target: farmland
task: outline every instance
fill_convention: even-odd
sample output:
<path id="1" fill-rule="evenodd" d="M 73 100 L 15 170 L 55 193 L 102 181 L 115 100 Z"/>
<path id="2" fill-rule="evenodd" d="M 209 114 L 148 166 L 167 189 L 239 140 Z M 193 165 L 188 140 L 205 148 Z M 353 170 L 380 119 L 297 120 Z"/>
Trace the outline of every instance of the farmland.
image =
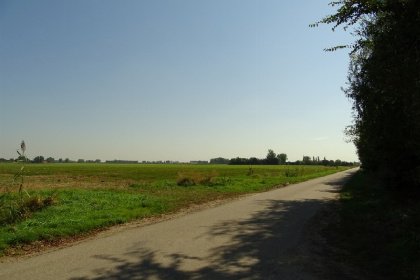
<path id="1" fill-rule="evenodd" d="M 252 166 L 210 165 L 160 165 L 124 164 L 26 164 L 24 171 L 24 199 L 35 198 L 42 200 L 50 197 L 52 201 L 47 207 L 32 212 L 15 222 L 3 222 L 0 228 L 0 255 L 20 253 L 19 249 L 25 244 L 31 244 L 42 242 L 55 242 L 60 239 L 87 233 L 135 220 L 171 213 L 213 201 L 228 199 L 251 193 L 259 192 L 334 173 L 347 168 L 341 167 L 303 166 Z M 10 199 L 18 200 L 18 186 L 11 184 L 14 175 L 20 168 L 20 164 L 0 164 L 0 182 L 1 192 L 9 195 L 3 201 Z M 8 211 L 2 209 L 3 214 Z"/>

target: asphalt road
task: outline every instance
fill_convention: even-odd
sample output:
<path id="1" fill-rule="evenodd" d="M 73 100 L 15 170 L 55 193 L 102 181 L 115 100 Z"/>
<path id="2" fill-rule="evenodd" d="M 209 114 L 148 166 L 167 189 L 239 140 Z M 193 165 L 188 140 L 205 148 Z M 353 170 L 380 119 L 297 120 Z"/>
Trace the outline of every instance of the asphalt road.
<path id="1" fill-rule="evenodd" d="M 249 196 L 215 207 L 147 226 L 132 228 L 106 236 L 102 236 L 68 247 L 29 258 L 0 263 L 0 279 L 8 280 L 21 279 L 41 280 L 54 279 L 218 279 L 295 279 L 309 280 L 319 279 L 301 266 L 303 257 L 298 249 L 300 235 L 305 225 L 321 206 L 330 199 L 335 197 L 339 188 L 357 169 L 347 171 L 301 183 L 272 191 Z"/>

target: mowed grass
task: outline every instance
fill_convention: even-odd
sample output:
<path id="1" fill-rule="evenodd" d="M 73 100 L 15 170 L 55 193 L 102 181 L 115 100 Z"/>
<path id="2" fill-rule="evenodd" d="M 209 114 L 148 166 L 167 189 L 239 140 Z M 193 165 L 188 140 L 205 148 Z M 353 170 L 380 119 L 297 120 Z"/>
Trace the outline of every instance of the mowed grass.
<path id="1" fill-rule="evenodd" d="M 210 165 L 165 165 L 117 164 L 81 164 L 29 164 L 25 166 L 24 187 L 31 196 L 54 197 L 54 204 L 33 213 L 27 219 L 11 224 L 3 224 L 0 228 L 0 255 L 16 253 L 16 248 L 24 244 L 29 244 L 40 241 L 54 241 L 135 220 L 176 212 L 189 207 L 217 200 L 227 199 L 250 193 L 265 191 L 270 189 L 327 175 L 347 169 L 343 167 L 303 166 L 253 166 L 251 171 L 250 166 Z M 14 174 L 20 169 L 19 164 L 0 164 L 0 185 L 2 193 L 9 189 Z M 13 193 L 17 195 L 17 190 L 12 189 Z"/>

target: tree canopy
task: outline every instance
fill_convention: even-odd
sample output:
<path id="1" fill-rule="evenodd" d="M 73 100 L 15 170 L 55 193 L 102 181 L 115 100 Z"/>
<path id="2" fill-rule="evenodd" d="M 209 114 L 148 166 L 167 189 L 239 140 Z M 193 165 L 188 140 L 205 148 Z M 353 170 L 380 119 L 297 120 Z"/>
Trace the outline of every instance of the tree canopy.
<path id="1" fill-rule="evenodd" d="M 344 90 L 345 94 L 353 103 L 354 123 L 345 130 L 355 145 L 363 168 L 376 173 L 393 187 L 419 189 L 420 185 L 420 1 L 416 0 L 343 0 L 329 3 L 338 7 L 336 14 L 328 16 L 311 26 L 316 26 L 321 23 L 334 24 L 333 29 L 343 25 L 346 30 L 349 26 L 354 26 L 356 39 L 355 43 L 349 46 L 339 46 L 330 48 L 325 50 L 331 51 L 346 47 L 351 49 L 350 55 L 351 59 L 349 70 L 347 86 Z"/>

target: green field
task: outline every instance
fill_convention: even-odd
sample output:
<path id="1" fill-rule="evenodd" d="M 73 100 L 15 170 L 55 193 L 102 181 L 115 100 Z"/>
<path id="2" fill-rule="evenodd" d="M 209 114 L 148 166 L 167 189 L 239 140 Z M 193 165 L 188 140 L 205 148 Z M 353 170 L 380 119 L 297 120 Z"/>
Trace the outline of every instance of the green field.
<path id="1" fill-rule="evenodd" d="M 0 229 L 0 255 L 16 253 L 21 244 L 31 244 L 38 242 L 53 242 L 70 236 L 74 236 L 134 220 L 176 212 L 194 205 L 198 205 L 212 201 L 232 198 L 244 194 L 264 191 L 289 184 L 299 182 L 345 170 L 345 167 L 301 166 L 253 166 L 251 171 L 250 166 L 212 165 L 174 165 L 110 164 L 26 164 L 24 171 L 24 188 L 30 196 L 24 195 L 25 200 L 42 201 L 49 197 L 54 201 L 40 210 L 27 213 L 24 218 L 14 222 L 7 222 L 3 219 Z M 21 165 L 10 163 L 0 164 L 0 186 L 3 197 L 2 216 L 7 215 L 7 206 L 10 201 L 19 201 L 18 185 L 11 185 L 14 174 L 19 171 Z"/>

